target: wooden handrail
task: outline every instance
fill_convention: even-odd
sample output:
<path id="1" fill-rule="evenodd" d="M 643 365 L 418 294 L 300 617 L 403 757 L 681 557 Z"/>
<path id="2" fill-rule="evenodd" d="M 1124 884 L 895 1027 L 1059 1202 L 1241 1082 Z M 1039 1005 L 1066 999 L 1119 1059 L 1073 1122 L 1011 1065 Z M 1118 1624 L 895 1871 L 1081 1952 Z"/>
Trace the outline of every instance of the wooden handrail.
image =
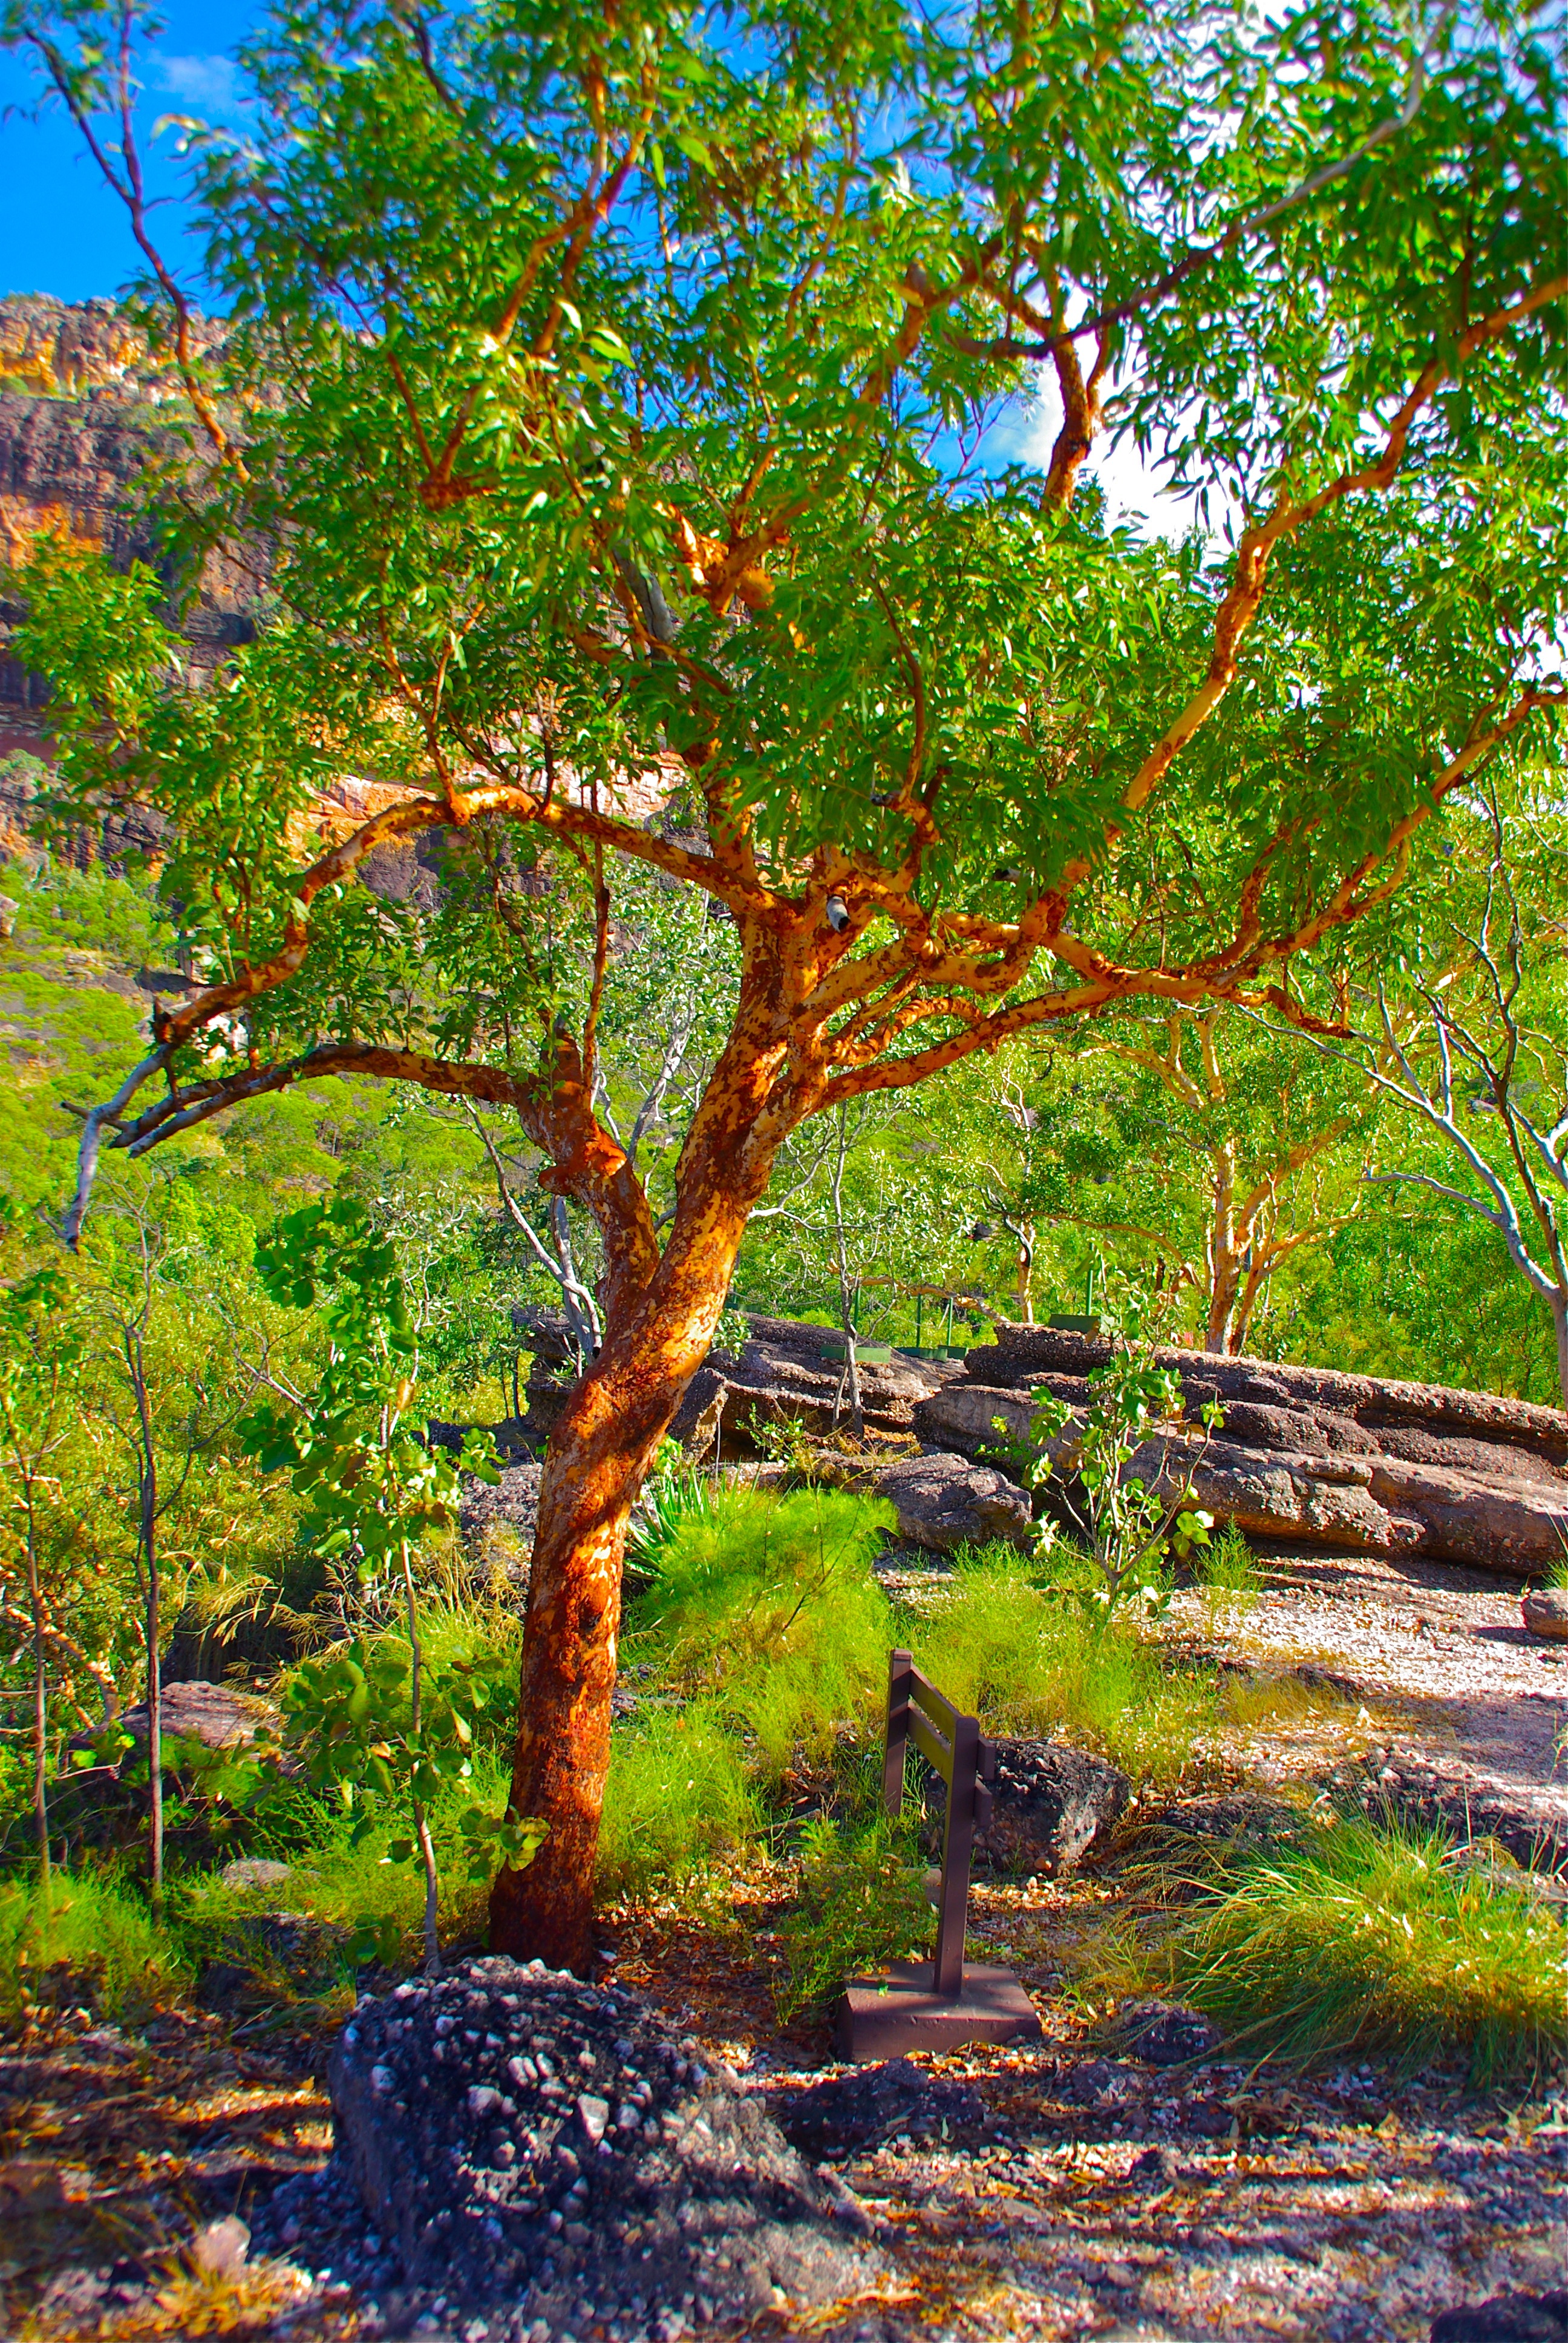
<path id="1" fill-rule="evenodd" d="M 916 1666 L 910 1651 L 890 1652 L 883 1800 L 890 1817 L 897 1821 L 902 1810 L 907 1752 L 910 1743 L 946 1785 L 947 1797 L 934 1966 L 935 1992 L 955 2001 L 961 1995 L 970 1875 L 974 1838 L 989 1825 L 996 1758 L 992 1743 L 980 1735 L 977 1719 L 959 1710 Z"/>

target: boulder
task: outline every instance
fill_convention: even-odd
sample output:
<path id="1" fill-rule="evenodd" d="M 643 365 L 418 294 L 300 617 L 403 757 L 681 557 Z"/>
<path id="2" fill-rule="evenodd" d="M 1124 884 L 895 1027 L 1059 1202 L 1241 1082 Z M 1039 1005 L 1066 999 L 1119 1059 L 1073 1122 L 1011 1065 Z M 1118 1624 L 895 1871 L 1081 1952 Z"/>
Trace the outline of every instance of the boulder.
<path id="1" fill-rule="evenodd" d="M 276 1735 L 280 1714 L 274 1703 L 229 1684 L 191 1680 L 164 1684 L 161 1692 L 161 1737 L 167 1765 L 176 1762 L 179 1744 L 194 1744 L 215 1752 L 249 1747 L 262 1735 Z M 134 1744 L 114 1765 L 80 1767 L 75 1762 L 77 1755 L 94 1752 L 106 1728 L 75 1735 L 65 1743 L 62 1775 L 84 1786 L 101 1778 L 116 1780 L 145 1761 L 149 1734 L 148 1710 L 145 1701 L 121 1712 L 111 1723 Z"/>
<path id="2" fill-rule="evenodd" d="M 1008 1442 L 1028 1443 L 1036 1403 L 1031 1394 L 1000 1386 L 972 1383 L 967 1380 L 954 1380 L 919 1402 L 912 1410 L 912 1427 L 922 1446 L 954 1451 L 970 1457 L 1003 1449 Z M 1070 1435 L 1051 1446 L 1066 1455 L 1074 1444 Z"/>
<path id="3" fill-rule="evenodd" d="M 1131 1799 L 1131 1783 L 1119 1769 L 1092 1754 L 1045 1740 L 995 1739 L 992 1819 L 985 1833 L 976 1835 L 975 1860 L 1010 1874 L 1054 1875 L 1072 1870 L 1089 1850 L 1109 1837 Z M 926 1785 L 926 1845 L 931 1855 L 940 1853 L 946 1786 L 933 1775 Z"/>
<path id="4" fill-rule="evenodd" d="M 116 1837 L 139 1827 L 147 1799 L 146 1765 L 148 1723 L 146 1704 L 141 1702 L 112 1720 L 113 1726 L 129 1736 L 132 1745 L 112 1763 L 76 1763 L 78 1757 L 91 1759 L 108 1726 L 74 1735 L 64 1745 L 58 1785 L 50 1795 L 57 1828 L 88 1838 Z M 274 1703 L 230 1685 L 191 1679 L 162 1686 L 162 1756 L 166 1783 L 173 1788 L 180 1779 L 182 1748 L 196 1745 L 211 1752 L 239 1751 L 278 1734 L 281 1715 Z"/>
<path id="5" fill-rule="evenodd" d="M 269 1858 L 248 1857 L 236 1859 L 225 1865 L 219 1875 L 220 1885 L 227 1888 L 249 1891 L 271 1889 L 282 1886 L 290 1877 L 290 1865 Z"/>
<path id="6" fill-rule="evenodd" d="M 1550 1586 L 1527 1590 L 1522 1601 L 1523 1624 L 1535 1636 L 1553 1641 L 1568 1641 L 1568 1589 Z"/>
<path id="7" fill-rule="evenodd" d="M 1271 1454 L 1216 1440 L 1190 1473 L 1199 1504 L 1251 1536 L 1301 1539 L 1366 1552 L 1413 1551 L 1421 1541 L 1422 1525 L 1413 1515 L 1381 1504 L 1372 1492 L 1372 1466 L 1368 1459 L 1338 1455 Z"/>
<path id="8" fill-rule="evenodd" d="M 478 1538 L 487 1530 L 498 1524 L 512 1530 L 524 1546 L 531 1549 L 537 1521 L 543 1465 L 532 1458 L 504 1465 L 496 1483 L 465 1478 L 459 1507 L 459 1523 L 465 1540 Z"/>
<path id="9" fill-rule="evenodd" d="M 1549 1484 L 1513 1481 L 1502 1485 L 1455 1471 L 1380 1455 L 1374 1464 L 1371 1495 L 1392 1512 L 1397 1507 L 1421 1525 L 1412 1549 L 1452 1562 L 1523 1574 L 1544 1569 L 1561 1557 L 1568 1533 L 1568 1487 L 1560 1477 Z"/>
<path id="10" fill-rule="evenodd" d="M 1026 1493 L 999 1471 L 952 1453 L 931 1453 L 896 1458 L 885 1463 L 864 1463 L 824 1451 L 813 1459 L 813 1468 L 821 1478 L 875 1493 L 897 1507 L 900 1536 L 909 1543 L 943 1553 L 999 1539 L 1022 1546 L 1033 1543 L 1032 1506 Z"/>
<path id="11" fill-rule="evenodd" d="M 849 1403 L 845 1362 L 829 1354 L 829 1346 L 839 1339 L 832 1329 L 749 1314 L 751 1338 L 737 1353 L 714 1354 L 714 1363 L 728 1383 L 722 1420 L 727 1441 L 745 1447 L 756 1446 L 759 1428 L 797 1421 L 808 1435 L 819 1436 L 849 1425 Z M 958 1363 L 913 1362 L 898 1353 L 890 1363 L 860 1362 L 859 1371 L 863 1421 L 869 1430 L 887 1433 L 910 1432 L 917 1406 L 950 1373 L 960 1373 Z"/>
<path id="12" fill-rule="evenodd" d="M 1149 2065 L 1166 2068 L 1215 2056 L 1223 2039 L 1218 2028 L 1199 2011 L 1157 1999 L 1134 2004 L 1121 2013 L 1122 2032 L 1129 2054 Z"/>
<path id="13" fill-rule="evenodd" d="M 900 2134 L 923 2142 L 951 2141 L 960 2133 L 976 2131 L 986 2120 L 985 2104 L 969 2085 L 939 2077 L 905 2058 L 864 2066 L 807 2086 L 783 2098 L 776 2116 L 785 2137 L 812 2161 L 874 2150 Z"/>
<path id="14" fill-rule="evenodd" d="M 438 1980 L 419 1978 L 360 2005 L 337 2042 L 329 2067 L 337 2144 L 327 2173 L 288 2184 L 267 2208 L 268 2227 L 309 2237 L 315 2195 L 351 2185 L 377 2238 L 394 2250 L 406 2286 L 439 2288 L 448 2302 L 505 2305 L 522 2330 L 541 2318 L 551 2334 L 608 2327 L 628 2342 L 658 2334 L 661 2314 L 686 2300 L 701 2322 L 747 2319 L 784 2306 L 821 2306 L 875 2285 L 888 2268 L 844 2190 L 827 2187 L 726 2071 L 710 2072 L 628 1994 L 494 1956 L 461 1963 Z"/>

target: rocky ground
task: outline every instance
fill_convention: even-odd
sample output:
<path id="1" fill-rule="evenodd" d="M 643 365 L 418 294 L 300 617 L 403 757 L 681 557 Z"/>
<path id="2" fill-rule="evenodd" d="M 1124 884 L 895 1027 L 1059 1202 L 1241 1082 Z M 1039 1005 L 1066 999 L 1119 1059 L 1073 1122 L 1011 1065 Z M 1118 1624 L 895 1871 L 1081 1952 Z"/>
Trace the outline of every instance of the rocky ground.
<path id="1" fill-rule="evenodd" d="M 829 2335 L 859 2343 L 931 2338 L 1269 2338 L 1423 2342 L 1438 2314 L 1512 2290 L 1545 2294 L 1568 2272 L 1568 2097 L 1474 2097 L 1452 2076 L 1401 2080 L 1367 2064 L 1310 2074 L 1244 2064 L 1198 2040 L 1176 2066 L 1087 1989 L 1081 1951 L 1102 1928 L 1135 1926 L 1146 1885 L 1127 1837 L 1077 1876 L 976 1886 L 972 1950 L 1015 1965 L 1045 2020 L 1042 2043 L 842 2074 L 828 2062 L 826 2030 L 779 2028 L 769 1990 L 782 1881 L 766 1868 L 738 1884 L 733 1910 L 618 1913 L 607 1924 L 605 1980 L 715 2076 L 732 2069 L 741 2097 L 775 2115 L 830 2199 L 857 2199 L 876 2274 L 847 2306 L 753 2305 L 741 2320 L 677 2300 L 635 2314 L 664 2343 L 689 2330 Z M 301 2178 L 327 2161 L 331 2013 L 274 2012 L 242 2025 L 171 2012 L 132 2038 L 69 2014 L 10 2046 L 0 2069 L 0 2268 L 17 2338 L 418 2335 L 486 2343 L 508 2324 L 370 2267 L 364 2217 L 327 2195 L 300 2220 Z M 1440 1564 L 1301 1554 L 1274 1556 L 1256 1606 L 1215 1613 L 1197 1594 L 1180 1597 L 1165 1630 L 1241 1669 L 1300 1679 L 1302 1705 L 1253 1733 L 1245 1719 L 1175 1813 L 1198 1828 L 1222 1827 L 1230 1805 L 1333 1783 L 1424 1810 L 1446 1799 L 1535 1836 L 1549 1864 L 1568 1812 L 1554 1747 L 1568 1716 L 1568 1673 L 1518 1626 L 1518 1589 Z M 283 2181 L 296 2212 L 286 2240 L 261 2208 Z M 257 2250 L 242 2259 L 226 2216 L 256 2224 Z M 613 2343 L 611 2323 L 551 2329 Z M 1498 2335 L 1560 2332 L 1543 2314 Z"/>
<path id="2" fill-rule="evenodd" d="M 1215 1609 L 1195 1593 L 1177 1596 L 1172 1613 L 1190 1642 L 1254 1671 L 1287 1670 L 1337 1691 L 1366 1713 L 1345 1735 L 1342 1721 L 1282 1733 L 1277 1723 L 1234 1752 L 1254 1779 L 1263 1785 L 1341 1774 L 1422 1820 L 1443 1817 L 1474 1835 L 1496 1835 L 1517 1858 L 1553 1870 L 1568 1868 L 1568 1766 L 1559 1763 L 1558 1748 L 1568 1730 L 1568 1644 L 1531 1635 L 1521 1624 L 1520 1585 L 1489 1574 L 1418 1559 L 1301 1552 L 1272 1554 L 1265 1565 L 1265 1586 L 1254 1608 Z"/>

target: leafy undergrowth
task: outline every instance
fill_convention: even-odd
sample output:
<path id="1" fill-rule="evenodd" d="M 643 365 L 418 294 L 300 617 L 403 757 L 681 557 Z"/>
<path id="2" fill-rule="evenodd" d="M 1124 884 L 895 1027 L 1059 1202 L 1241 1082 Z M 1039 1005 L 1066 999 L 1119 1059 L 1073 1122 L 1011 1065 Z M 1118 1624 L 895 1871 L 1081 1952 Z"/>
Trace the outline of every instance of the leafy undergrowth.
<path id="1" fill-rule="evenodd" d="M 30 1873 L 0 1883 L 0 2021 L 15 2026 L 37 2010 L 80 2005 L 114 2022 L 142 2023 L 151 2010 L 189 1996 L 220 1965 L 244 1973 L 249 2009 L 286 2026 L 305 2004 L 327 2016 L 351 2007 L 357 1966 L 372 1952 L 390 1967 L 411 1968 L 419 1963 L 423 1878 L 416 1863 L 388 1857 L 401 1826 L 390 1814 L 356 1841 L 353 1817 L 296 1788 L 272 1805 L 250 1852 L 288 1864 L 286 1881 L 252 1886 L 226 1885 L 217 1870 L 177 1869 L 170 1877 L 162 1915 L 153 1914 L 140 1874 L 120 1856 L 86 1857 L 69 1870 L 55 1868 L 46 1896 Z M 431 1804 L 430 1821 L 443 1870 L 443 1932 L 450 1943 L 477 1944 L 484 1936 L 488 1881 L 467 1872 L 467 1845 L 457 1826 L 465 1801 L 455 1787 Z M 475 1759 L 473 1787 L 498 1808 L 506 1799 L 507 1775 L 493 1755 Z"/>
<path id="2" fill-rule="evenodd" d="M 1093 1614 L 1065 1587 L 1000 1545 L 964 1555 L 917 1609 L 890 1600 L 873 1570 L 890 1511 L 854 1493 L 809 1487 L 782 1497 L 737 1486 L 666 1507 L 642 1544 L 648 1584 L 628 1607 L 624 1653 L 634 1704 L 616 1724 L 599 1865 L 605 1910 L 678 1904 L 710 1928 L 749 1871 L 769 1869 L 783 1914 L 763 1967 L 769 2001 L 786 2023 L 820 2012 L 848 1975 L 928 1947 L 932 1926 L 914 1826 L 891 1828 L 880 1814 L 880 1728 L 888 1648 L 906 1643 L 941 1688 L 993 1732 L 1058 1736 L 1101 1750 L 1162 1794 L 1194 1777 L 1236 1724 L 1254 1732 L 1316 1694 L 1292 1679 L 1270 1685 L 1182 1659 L 1151 1633 Z M 1231 1857 L 1202 1883 L 1171 1875 L 1125 1931 L 1102 1927 L 1077 1967 L 1083 1998 L 1154 1987 L 1193 2000 L 1256 2055 L 1299 2060 L 1352 2052 L 1413 2063 L 1463 2059 L 1480 2082 L 1543 2072 L 1568 2049 L 1562 1930 L 1497 1875 L 1456 1865 L 1444 1843 L 1352 1821 L 1264 1856 Z M 246 1851 L 286 1864 L 286 1878 L 249 1887 L 225 1885 L 215 1866 L 176 1865 L 162 1915 L 151 1914 L 137 1870 L 109 1855 L 55 1875 L 47 1909 L 26 1873 L 0 1886 L 0 2018 L 75 2003 L 129 2021 L 231 1974 L 247 2024 L 288 2026 L 308 2003 L 323 2019 L 347 2006 L 369 1949 L 391 1970 L 417 1965 L 422 1884 L 417 1865 L 389 1858 L 398 1819 L 361 1815 L 296 1781 L 278 1783 L 246 1819 Z M 461 1791 L 433 1802 L 447 1946 L 483 1939 L 488 1878 L 473 1875 L 457 1819 L 471 1795 L 498 1812 L 508 1789 L 500 1719 Z M 514 1623 L 452 1602 L 431 1608 L 427 1648 L 501 1657 Z M 1105 1874 L 1111 1902 L 1130 1913 L 1143 1891 Z"/>
<path id="3" fill-rule="evenodd" d="M 879 1815 L 858 1829 L 849 1829 L 819 1816 L 801 1834 L 798 1901 L 779 1933 L 788 1972 L 775 1994 L 779 2015 L 786 2022 L 803 2014 L 820 2014 L 850 1977 L 899 1958 L 920 1958 L 930 1952 L 934 1917 L 910 1835 Z"/>
<path id="4" fill-rule="evenodd" d="M 154 1918 L 141 1892 L 116 1865 L 55 1873 L 45 1893 L 33 1880 L 15 1879 L 0 1885 L 0 2019 L 15 2026 L 39 2003 L 88 1995 L 98 2012 L 116 2019 L 142 2020 L 161 2004 L 190 1989 L 196 1968 L 174 1929 Z"/>
<path id="5" fill-rule="evenodd" d="M 734 1486 L 691 1506 L 668 1508 L 663 1530 L 642 1545 L 651 1582 L 629 1607 L 623 1660 L 639 1686 L 637 1708 L 615 1733 L 600 1857 L 600 1891 L 613 1898 L 692 1878 L 755 1841 L 775 1823 L 785 1778 L 798 1765 L 831 1764 L 870 1745 L 879 1728 L 889 1649 L 897 1639 L 893 1608 L 874 1577 L 871 1562 L 895 1516 L 882 1502 L 813 1487 L 782 1495 Z"/>

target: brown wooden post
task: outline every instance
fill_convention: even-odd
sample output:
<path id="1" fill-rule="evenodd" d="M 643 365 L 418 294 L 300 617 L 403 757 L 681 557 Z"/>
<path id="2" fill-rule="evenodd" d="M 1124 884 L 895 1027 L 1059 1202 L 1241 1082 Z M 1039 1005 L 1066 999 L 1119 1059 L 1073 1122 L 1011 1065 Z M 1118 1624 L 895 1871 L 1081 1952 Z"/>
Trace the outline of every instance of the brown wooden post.
<path id="1" fill-rule="evenodd" d="M 840 2054 L 856 2060 L 900 2056 L 914 2048 L 946 2049 L 966 2041 L 1039 2038 L 1042 2031 L 1038 2015 L 1015 1975 L 1004 1967 L 963 1966 L 970 1875 L 975 1836 L 990 1825 L 995 1770 L 995 1747 L 980 1734 L 977 1718 L 964 1715 L 922 1675 L 908 1651 L 895 1649 L 890 1656 L 884 1801 L 889 1816 L 896 1820 L 902 1809 L 907 1754 L 910 1744 L 947 1786 L 947 1803 L 934 1963 L 896 1962 L 879 1976 L 848 1980 L 835 2031 Z"/>
<path id="2" fill-rule="evenodd" d="M 938 1928 L 934 1956 L 935 1990 L 943 1998 L 957 1999 L 962 1992 L 964 1944 L 970 1865 L 975 1827 L 975 1799 L 980 1739 L 977 1719 L 960 1714 L 952 1718 L 950 1754 Z"/>
<path id="3" fill-rule="evenodd" d="M 910 1708 L 916 1674 L 911 1653 L 896 1649 L 890 1654 L 884 1791 L 884 1805 L 890 1819 L 897 1820 L 901 1813 L 905 1784 L 905 1763 L 909 1735 Z"/>

